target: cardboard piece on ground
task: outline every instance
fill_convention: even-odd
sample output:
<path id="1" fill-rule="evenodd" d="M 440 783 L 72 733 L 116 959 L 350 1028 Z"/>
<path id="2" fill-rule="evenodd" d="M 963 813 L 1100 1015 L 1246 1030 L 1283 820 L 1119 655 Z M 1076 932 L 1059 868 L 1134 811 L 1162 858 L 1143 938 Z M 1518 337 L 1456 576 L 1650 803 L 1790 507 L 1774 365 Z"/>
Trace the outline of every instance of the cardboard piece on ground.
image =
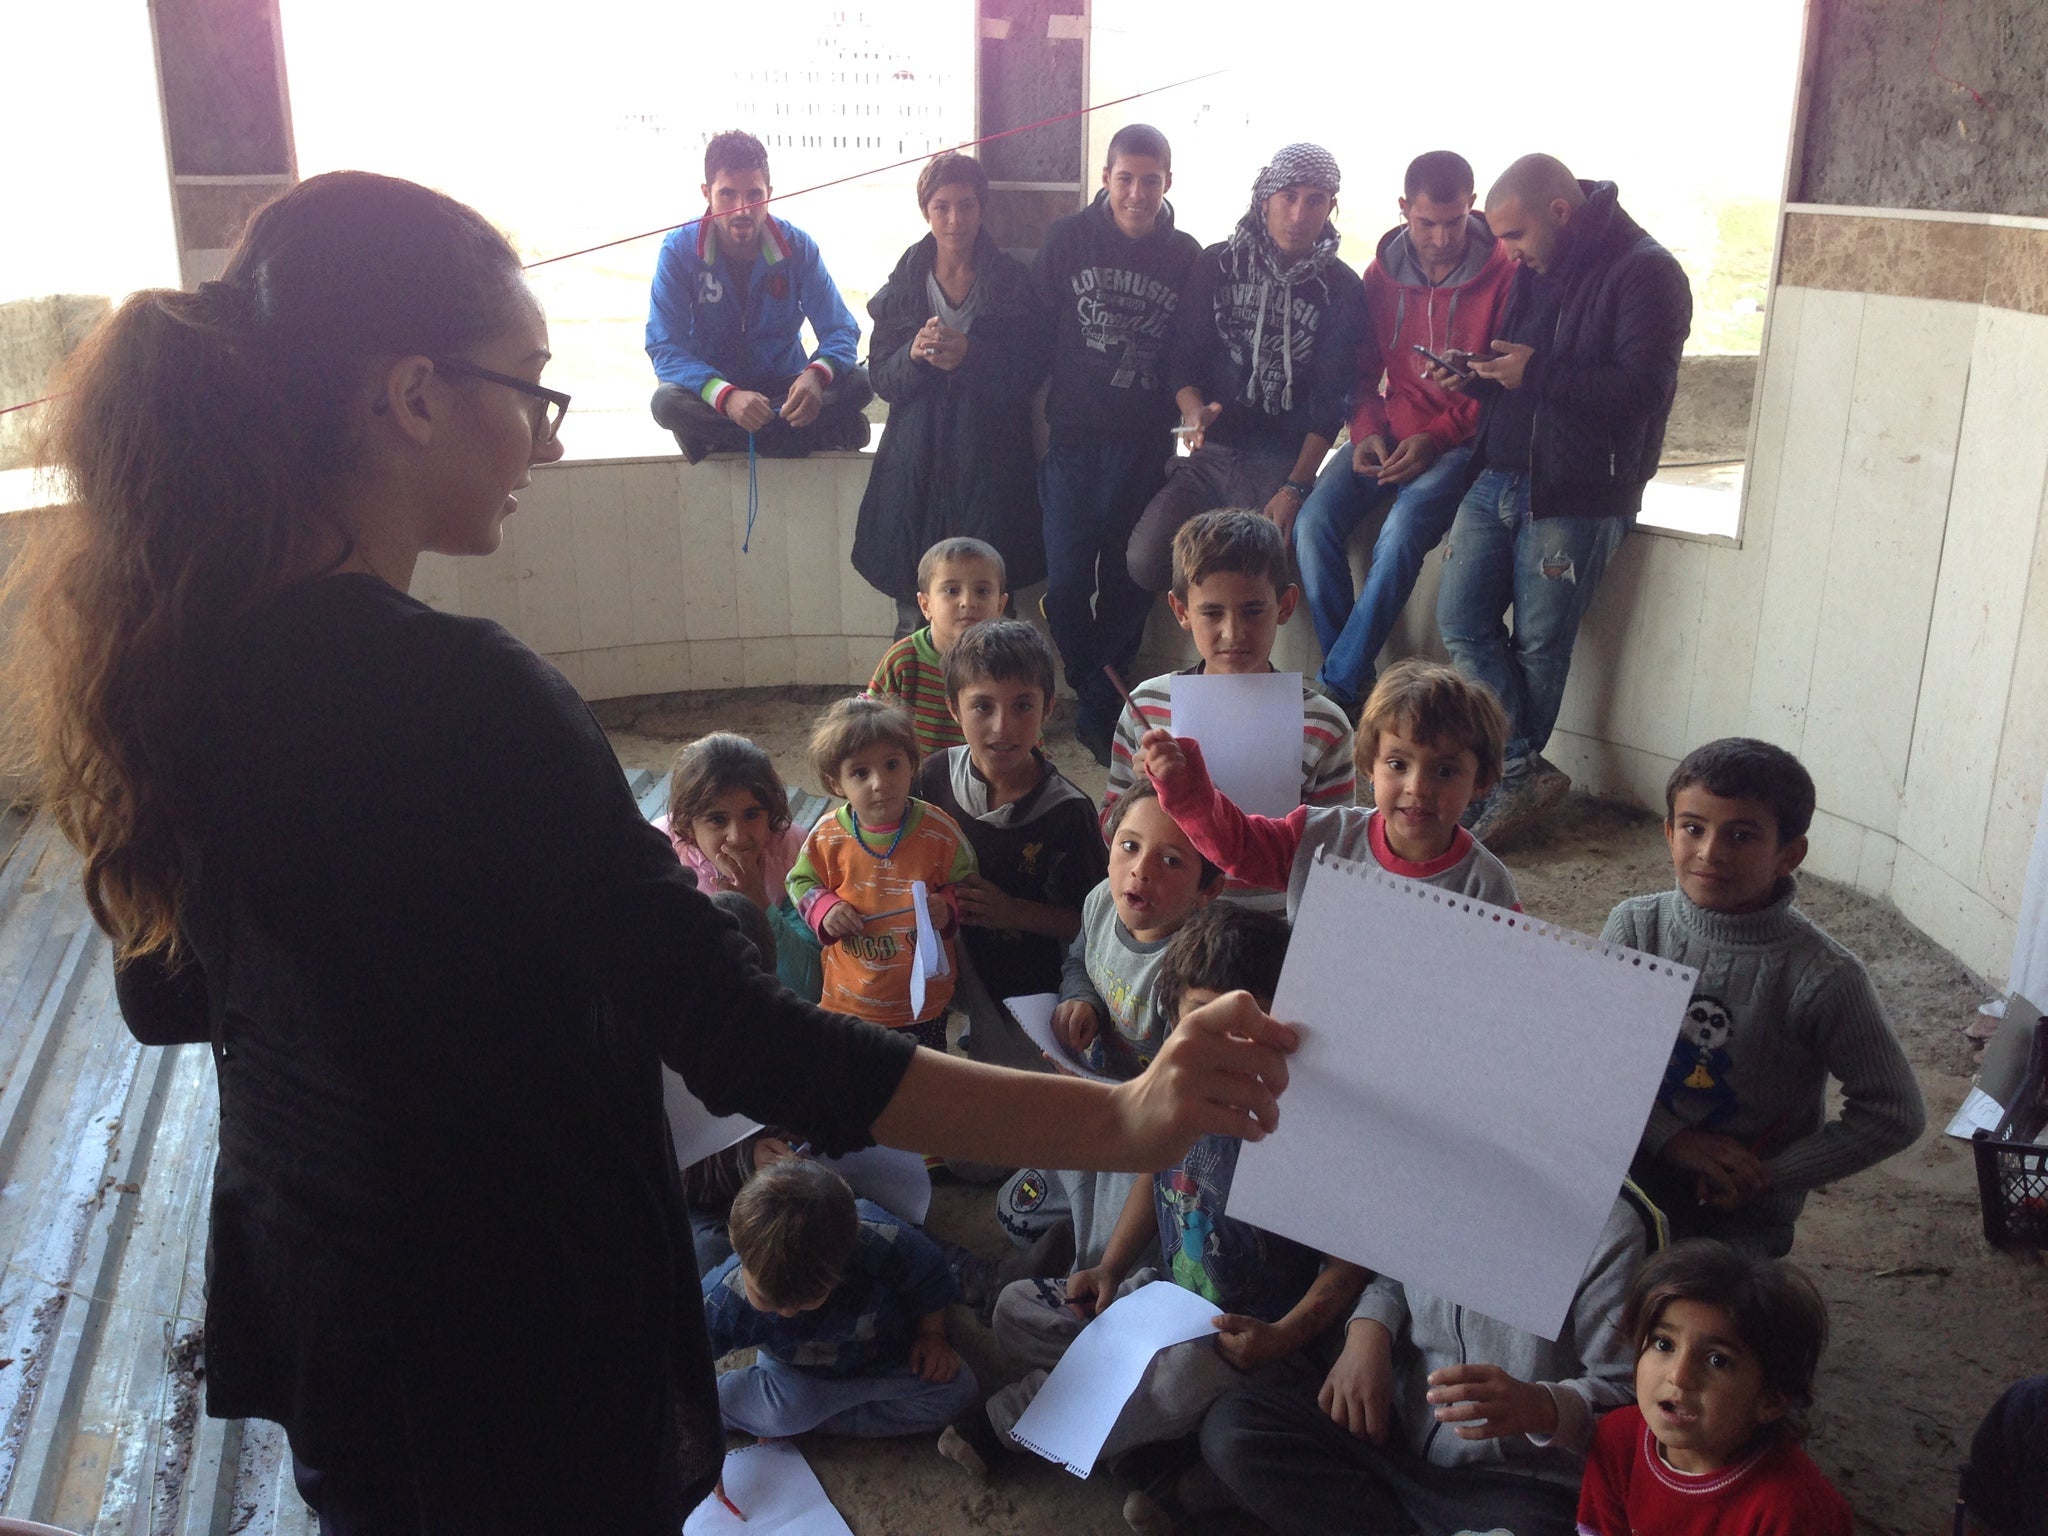
<path id="1" fill-rule="evenodd" d="M 853 1536 L 848 1525 L 828 1499 L 813 1470 L 793 1443 L 781 1441 L 752 1444 L 730 1451 L 724 1460 L 723 1483 L 725 1493 L 745 1519 L 736 1518 L 713 1493 L 691 1514 L 683 1526 L 684 1536 Z"/>
<path id="2" fill-rule="evenodd" d="M 690 1092 L 679 1074 L 664 1066 L 662 1073 L 664 1099 L 679 1168 L 685 1168 L 732 1145 L 743 1137 L 761 1129 L 761 1124 L 744 1115 L 715 1116 Z"/>
<path id="3" fill-rule="evenodd" d="M 1084 1478 L 1088 1476 L 1117 1419 L 1158 1350 L 1215 1332 L 1216 1305 L 1200 1295 L 1167 1281 L 1153 1281 L 1117 1299 L 1083 1329 L 1014 1426 L 1010 1435 L 1018 1444 Z"/>
<path id="4" fill-rule="evenodd" d="M 921 1154 L 878 1145 L 837 1157 L 822 1157 L 817 1160 L 841 1174 L 859 1198 L 867 1198 L 907 1222 L 922 1226 L 928 1213 L 932 1195 L 932 1180 Z"/>
<path id="5" fill-rule="evenodd" d="M 1301 803 L 1304 712 L 1301 674 L 1295 671 L 1245 675 L 1173 674 L 1169 683 L 1173 734 L 1198 740 L 1210 777 L 1217 789 L 1244 812 L 1270 817 L 1285 817 Z"/>
<path id="6" fill-rule="evenodd" d="M 1119 1080 L 1096 1071 L 1067 1050 L 1054 1033 L 1051 1022 L 1058 1001 L 1056 994 L 1044 993 L 1002 999 L 1004 1005 L 1031 1041 L 1060 1069 L 1094 1081 L 1113 1083 Z"/>
<path id="7" fill-rule="evenodd" d="M 1538 923 L 1523 915 L 1343 860 L 1323 859 L 1310 871 L 1272 1013 L 1304 1028 L 1276 1132 L 1244 1147 L 1227 1204 L 1228 1214 L 1414 1285 L 1544 1338 L 1555 1340 L 1638 1143 L 1690 998 L 1695 972 L 1671 962 Z"/>

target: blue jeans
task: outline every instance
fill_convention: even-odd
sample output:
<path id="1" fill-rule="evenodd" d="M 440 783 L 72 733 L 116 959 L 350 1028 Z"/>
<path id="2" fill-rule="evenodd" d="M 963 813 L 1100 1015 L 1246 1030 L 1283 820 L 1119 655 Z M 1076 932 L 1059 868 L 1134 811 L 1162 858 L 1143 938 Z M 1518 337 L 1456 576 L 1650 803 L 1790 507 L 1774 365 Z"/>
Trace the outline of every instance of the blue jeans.
<path id="1" fill-rule="evenodd" d="M 963 1360 L 953 1380 L 940 1385 L 924 1381 L 904 1366 L 880 1375 L 838 1378 L 819 1376 L 757 1354 L 756 1364 L 720 1375 L 717 1383 L 722 1414 L 726 1425 L 763 1438 L 782 1438 L 814 1430 L 846 1436 L 886 1437 L 937 1432 L 975 1407 L 980 1394 L 976 1376 Z"/>
<path id="2" fill-rule="evenodd" d="M 1048 572 L 1043 609 L 1069 683 L 1078 696 L 1082 723 L 1112 730 L 1123 705 L 1101 668 L 1111 664 L 1127 675 L 1140 643 L 1154 597 L 1130 578 L 1125 555 L 1133 528 L 1163 480 L 1174 453 L 1172 439 L 1161 433 L 1091 444 L 1051 444 L 1039 467 L 1039 489 Z"/>
<path id="3" fill-rule="evenodd" d="M 1459 505 L 1450 534 L 1439 593 L 1438 620 L 1443 642 L 1461 671 L 1493 689 L 1507 714 L 1509 727 L 1505 758 L 1510 765 L 1541 751 L 1556 723 L 1577 631 L 1605 567 L 1628 527 L 1621 517 L 1531 517 L 1529 476 L 1490 468 L 1480 475 Z M 1504 619 L 1510 605 L 1515 613 L 1512 634 Z"/>
<path id="4" fill-rule="evenodd" d="M 1425 558 L 1452 526 L 1472 448 L 1466 444 L 1444 452 L 1424 474 L 1401 487 L 1389 487 L 1353 470 L 1350 449 L 1341 452 L 1323 469 L 1295 524 L 1294 537 L 1304 590 L 1323 656 L 1321 684 L 1346 705 L 1362 702 L 1374 682 L 1376 660 L 1411 593 Z M 1347 544 L 1360 522 L 1391 499 L 1392 505 L 1374 545 L 1363 588 L 1354 600 Z"/>

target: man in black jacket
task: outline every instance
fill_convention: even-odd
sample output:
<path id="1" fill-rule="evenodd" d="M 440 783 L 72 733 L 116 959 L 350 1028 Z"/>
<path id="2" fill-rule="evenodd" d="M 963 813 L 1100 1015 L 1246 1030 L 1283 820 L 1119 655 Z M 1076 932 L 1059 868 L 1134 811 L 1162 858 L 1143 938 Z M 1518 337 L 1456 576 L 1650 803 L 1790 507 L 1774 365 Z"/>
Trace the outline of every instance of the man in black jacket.
<path id="1" fill-rule="evenodd" d="M 1688 282 L 1676 259 L 1621 210 L 1613 182 L 1578 182 L 1562 162 L 1543 154 L 1514 161 L 1488 193 L 1486 215 L 1497 240 L 1519 264 L 1491 358 L 1472 358 L 1464 380 L 1436 370 L 1438 382 L 1463 384 L 1483 401 L 1472 474 L 1449 537 L 1437 612 L 1443 641 L 1460 669 L 1494 689 L 1510 718 L 1505 773 L 1493 793 L 1473 807 L 1472 831 L 1490 843 L 1548 810 L 1569 790 L 1570 779 L 1540 756 L 1557 718 L 1578 627 L 1608 560 L 1640 508 L 1643 489 L 1657 469 L 1692 306 Z M 1512 634 L 1503 620 L 1512 605 Z"/>
<path id="2" fill-rule="evenodd" d="M 1171 428 L 1178 412 L 1167 384 L 1166 353 L 1176 307 L 1201 246 L 1176 226 L 1166 195 L 1171 186 L 1170 149 L 1164 135 L 1147 124 L 1129 124 L 1111 138 L 1100 192 L 1089 208 L 1054 223 L 1033 265 L 1033 282 L 1053 340 L 1050 386 L 1044 407 L 1051 440 L 1038 472 L 1048 571 L 1044 612 L 1078 702 L 1076 737 L 1105 766 L 1122 703 L 1102 666 L 1130 671 L 1154 598 L 1129 577 L 1125 555 L 1132 529 L 1164 479 L 1175 454 Z"/>

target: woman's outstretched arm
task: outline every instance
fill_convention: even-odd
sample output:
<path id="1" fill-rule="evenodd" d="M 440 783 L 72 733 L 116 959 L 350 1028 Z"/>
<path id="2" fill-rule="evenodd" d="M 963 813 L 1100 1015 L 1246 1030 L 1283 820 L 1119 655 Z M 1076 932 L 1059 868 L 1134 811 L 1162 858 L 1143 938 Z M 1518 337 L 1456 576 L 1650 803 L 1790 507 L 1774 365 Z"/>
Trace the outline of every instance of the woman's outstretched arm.
<path id="1" fill-rule="evenodd" d="M 1183 1017 L 1144 1074 L 1115 1087 L 1062 1075 L 1001 1069 L 919 1049 L 872 1132 L 888 1146 L 1013 1166 L 1044 1165 L 1106 1170 L 1153 1171 L 1172 1165 L 1201 1134 L 1220 1134 L 1259 1140 L 1278 1124 L 1278 1100 L 1287 1080 L 1286 1055 L 1298 1044 L 1294 1030 L 1262 1013 L 1248 993 L 1235 991 Z"/>

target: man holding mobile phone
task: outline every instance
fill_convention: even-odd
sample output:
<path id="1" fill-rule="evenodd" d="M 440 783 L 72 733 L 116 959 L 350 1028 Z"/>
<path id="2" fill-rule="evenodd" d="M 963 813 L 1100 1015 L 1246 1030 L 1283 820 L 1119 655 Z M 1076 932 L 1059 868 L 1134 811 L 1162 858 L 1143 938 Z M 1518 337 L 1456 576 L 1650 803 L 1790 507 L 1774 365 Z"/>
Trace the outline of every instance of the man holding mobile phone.
<path id="1" fill-rule="evenodd" d="M 1403 222 L 1385 234 L 1362 282 L 1367 319 L 1360 345 L 1350 422 L 1350 447 L 1325 465 L 1295 524 L 1295 546 L 1305 592 L 1324 657 L 1320 682 L 1354 717 L 1374 684 L 1377 658 L 1411 592 L 1424 558 L 1447 533 L 1462 495 L 1480 408 L 1478 400 L 1432 378 L 1432 358 L 1454 363 L 1489 348 L 1515 269 L 1478 216 L 1470 163 L 1452 151 L 1431 151 L 1410 163 L 1398 203 Z M 1362 590 L 1354 593 L 1347 543 L 1363 519 L 1383 508 L 1387 510 Z"/>
<path id="2" fill-rule="evenodd" d="M 1561 161 L 1540 153 L 1516 160 L 1489 190 L 1486 221 L 1517 269 L 1495 340 L 1472 361 L 1469 384 L 1437 370 L 1438 383 L 1474 394 L 1482 408 L 1467 489 L 1450 531 L 1437 612 L 1443 642 L 1461 671 L 1493 688 L 1510 720 L 1504 773 L 1492 792 L 1466 812 L 1474 835 L 1490 845 L 1544 813 L 1568 792 L 1570 779 L 1540 755 L 1557 718 L 1577 631 L 1606 564 L 1640 508 L 1644 486 L 1656 473 L 1693 304 L 1687 279 L 1677 260 L 1621 209 L 1613 182 L 1578 181 Z"/>

